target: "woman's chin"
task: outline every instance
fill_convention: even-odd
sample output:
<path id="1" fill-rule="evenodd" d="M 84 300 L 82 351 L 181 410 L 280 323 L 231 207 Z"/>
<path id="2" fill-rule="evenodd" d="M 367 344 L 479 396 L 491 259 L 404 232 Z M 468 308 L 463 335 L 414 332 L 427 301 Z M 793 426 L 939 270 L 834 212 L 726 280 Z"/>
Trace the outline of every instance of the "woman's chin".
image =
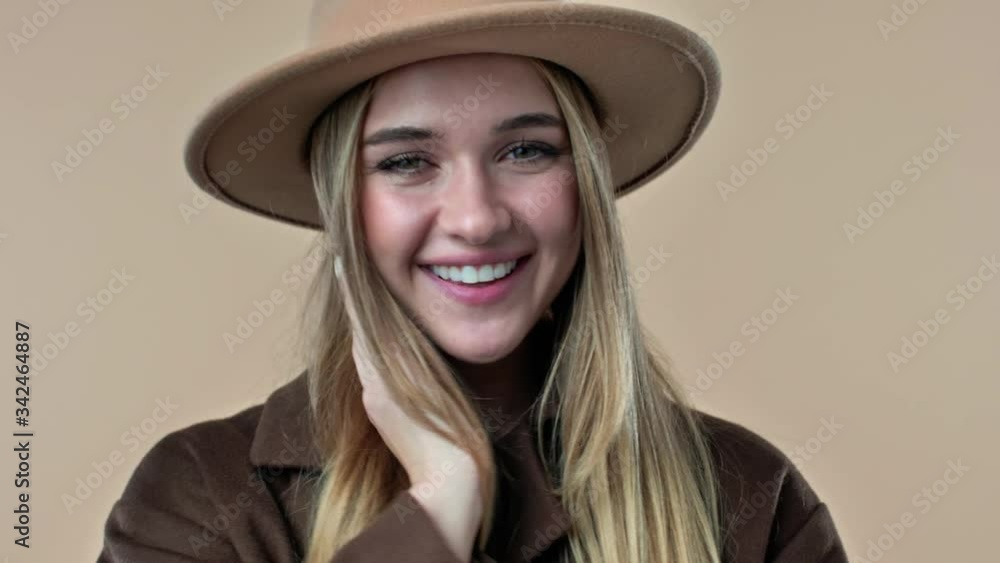
<path id="1" fill-rule="evenodd" d="M 434 339 L 440 349 L 450 357 L 463 362 L 475 364 L 484 364 L 499 360 L 510 354 L 523 341 L 523 336 L 510 335 L 506 337 L 496 333 L 480 337 L 474 334 L 459 334 L 454 331 L 446 330 L 441 334 L 435 335 Z"/>

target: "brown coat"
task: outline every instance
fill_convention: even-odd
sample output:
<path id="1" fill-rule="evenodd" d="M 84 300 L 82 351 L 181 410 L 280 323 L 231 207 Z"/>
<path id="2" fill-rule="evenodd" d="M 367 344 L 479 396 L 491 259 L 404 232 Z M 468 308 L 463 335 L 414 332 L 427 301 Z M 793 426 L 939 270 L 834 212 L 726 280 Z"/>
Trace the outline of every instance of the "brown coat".
<path id="1" fill-rule="evenodd" d="M 104 544 L 97 563 L 171 563 L 194 562 L 292 563 L 301 561 L 318 464 L 316 451 L 308 447 L 307 400 L 304 374 L 274 391 L 265 402 L 225 418 L 198 423 L 166 435 L 143 457 L 105 523 Z M 788 457 L 767 440 L 740 425 L 700 412 L 711 430 L 714 454 L 718 462 L 729 537 L 722 560 L 728 563 L 848 563 L 828 507 L 820 500 Z M 528 417 L 490 430 L 501 473 L 496 523 L 485 553 L 476 552 L 471 560 L 477 563 L 552 562 L 565 547 L 569 518 L 550 491 L 533 444 Z M 463 563 L 452 554 L 429 516 L 407 491 L 399 493 L 371 526 L 341 549 L 330 563 Z"/>

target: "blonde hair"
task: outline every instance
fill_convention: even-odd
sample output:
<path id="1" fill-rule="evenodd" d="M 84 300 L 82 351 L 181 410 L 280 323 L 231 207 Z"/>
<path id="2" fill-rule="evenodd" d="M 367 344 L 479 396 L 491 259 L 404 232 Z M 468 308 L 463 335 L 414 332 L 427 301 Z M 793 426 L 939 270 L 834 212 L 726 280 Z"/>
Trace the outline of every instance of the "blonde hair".
<path id="1" fill-rule="evenodd" d="M 555 97 L 566 122 L 573 150 L 582 226 L 582 251 L 572 274 L 550 309 L 557 330 L 549 366 L 539 399 L 541 409 L 558 398 L 554 435 L 549 438 L 537 420 L 537 446 L 555 490 L 571 518 L 567 555 L 577 562 L 621 562 L 720 563 L 721 539 L 717 485 L 706 431 L 669 369 L 669 363 L 640 325 L 631 288 L 608 158 L 600 134 L 604 111 L 577 75 L 552 62 L 529 58 Z M 350 324 L 333 275 L 333 255 L 340 253 L 356 303 L 359 334 L 378 355 L 376 362 L 388 388 L 412 417 L 470 453 L 479 470 L 484 510 L 477 546 L 483 550 L 491 531 L 497 484 L 493 455 L 484 421 L 450 367 L 418 325 L 389 292 L 366 251 L 360 215 L 359 138 L 375 84 L 372 79 L 340 97 L 313 126 L 310 149 L 312 176 L 324 226 L 319 235 L 321 263 L 309 289 L 303 320 L 312 422 L 323 465 L 312 515 L 305 563 L 324 563 L 367 526 L 409 484 L 404 471 L 367 418 L 352 355 Z M 453 429 L 449 433 L 435 424 L 434 416 Z"/>

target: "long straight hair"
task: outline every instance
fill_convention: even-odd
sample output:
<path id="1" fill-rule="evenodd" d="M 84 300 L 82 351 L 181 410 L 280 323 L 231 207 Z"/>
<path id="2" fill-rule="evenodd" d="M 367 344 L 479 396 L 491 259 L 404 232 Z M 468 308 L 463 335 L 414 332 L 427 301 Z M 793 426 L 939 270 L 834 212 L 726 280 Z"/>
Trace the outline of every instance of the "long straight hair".
<path id="1" fill-rule="evenodd" d="M 706 429 L 671 373 L 669 360 L 654 344 L 639 321 L 630 282 L 607 152 L 600 131 L 605 112 L 586 85 L 572 72 L 552 62 L 529 58 L 555 97 L 566 122 L 572 146 L 583 233 L 582 250 L 572 273 L 550 308 L 555 334 L 549 358 L 537 358 L 548 366 L 539 407 L 556 406 L 553 434 L 543 432 L 543 420 L 537 420 L 537 447 L 554 489 L 570 516 L 571 525 L 562 561 L 618 563 L 720 563 L 721 541 L 719 495 Z M 362 389 L 352 357 L 352 337 L 365 339 L 390 393 L 415 420 L 470 453 L 479 471 L 484 510 L 477 546 L 483 550 L 489 538 L 497 488 L 497 474 L 485 422 L 455 373 L 419 325 L 419 320 L 403 309 L 380 277 L 366 249 L 360 213 L 359 139 L 374 87 L 374 78 L 338 98 L 313 126 L 310 145 L 311 173 L 324 226 L 317 237 L 320 265 L 310 285 L 302 319 L 312 424 L 323 463 L 313 504 L 305 563 L 326 563 L 345 544 L 371 524 L 376 516 L 409 484 L 405 472 L 368 419 L 362 401 Z M 341 255 L 358 314 L 359 332 L 353 334 L 333 272 L 333 257 Z"/>

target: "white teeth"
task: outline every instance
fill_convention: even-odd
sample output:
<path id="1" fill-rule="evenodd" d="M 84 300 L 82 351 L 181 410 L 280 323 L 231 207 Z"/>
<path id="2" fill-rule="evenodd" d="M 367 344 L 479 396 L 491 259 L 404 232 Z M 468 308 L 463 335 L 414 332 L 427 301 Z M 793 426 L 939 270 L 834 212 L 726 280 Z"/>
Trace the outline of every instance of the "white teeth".
<path id="1" fill-rule="evenodd" d="M 440 278 L 450 281 L 467 284 L 474 284 L 487 282 L 506 277 L 515 267 L 517 260 L 485 265 L 478 267 L 468 265 L 460 267 L 454 266 L 431 266 L 432 271 Z"/>

